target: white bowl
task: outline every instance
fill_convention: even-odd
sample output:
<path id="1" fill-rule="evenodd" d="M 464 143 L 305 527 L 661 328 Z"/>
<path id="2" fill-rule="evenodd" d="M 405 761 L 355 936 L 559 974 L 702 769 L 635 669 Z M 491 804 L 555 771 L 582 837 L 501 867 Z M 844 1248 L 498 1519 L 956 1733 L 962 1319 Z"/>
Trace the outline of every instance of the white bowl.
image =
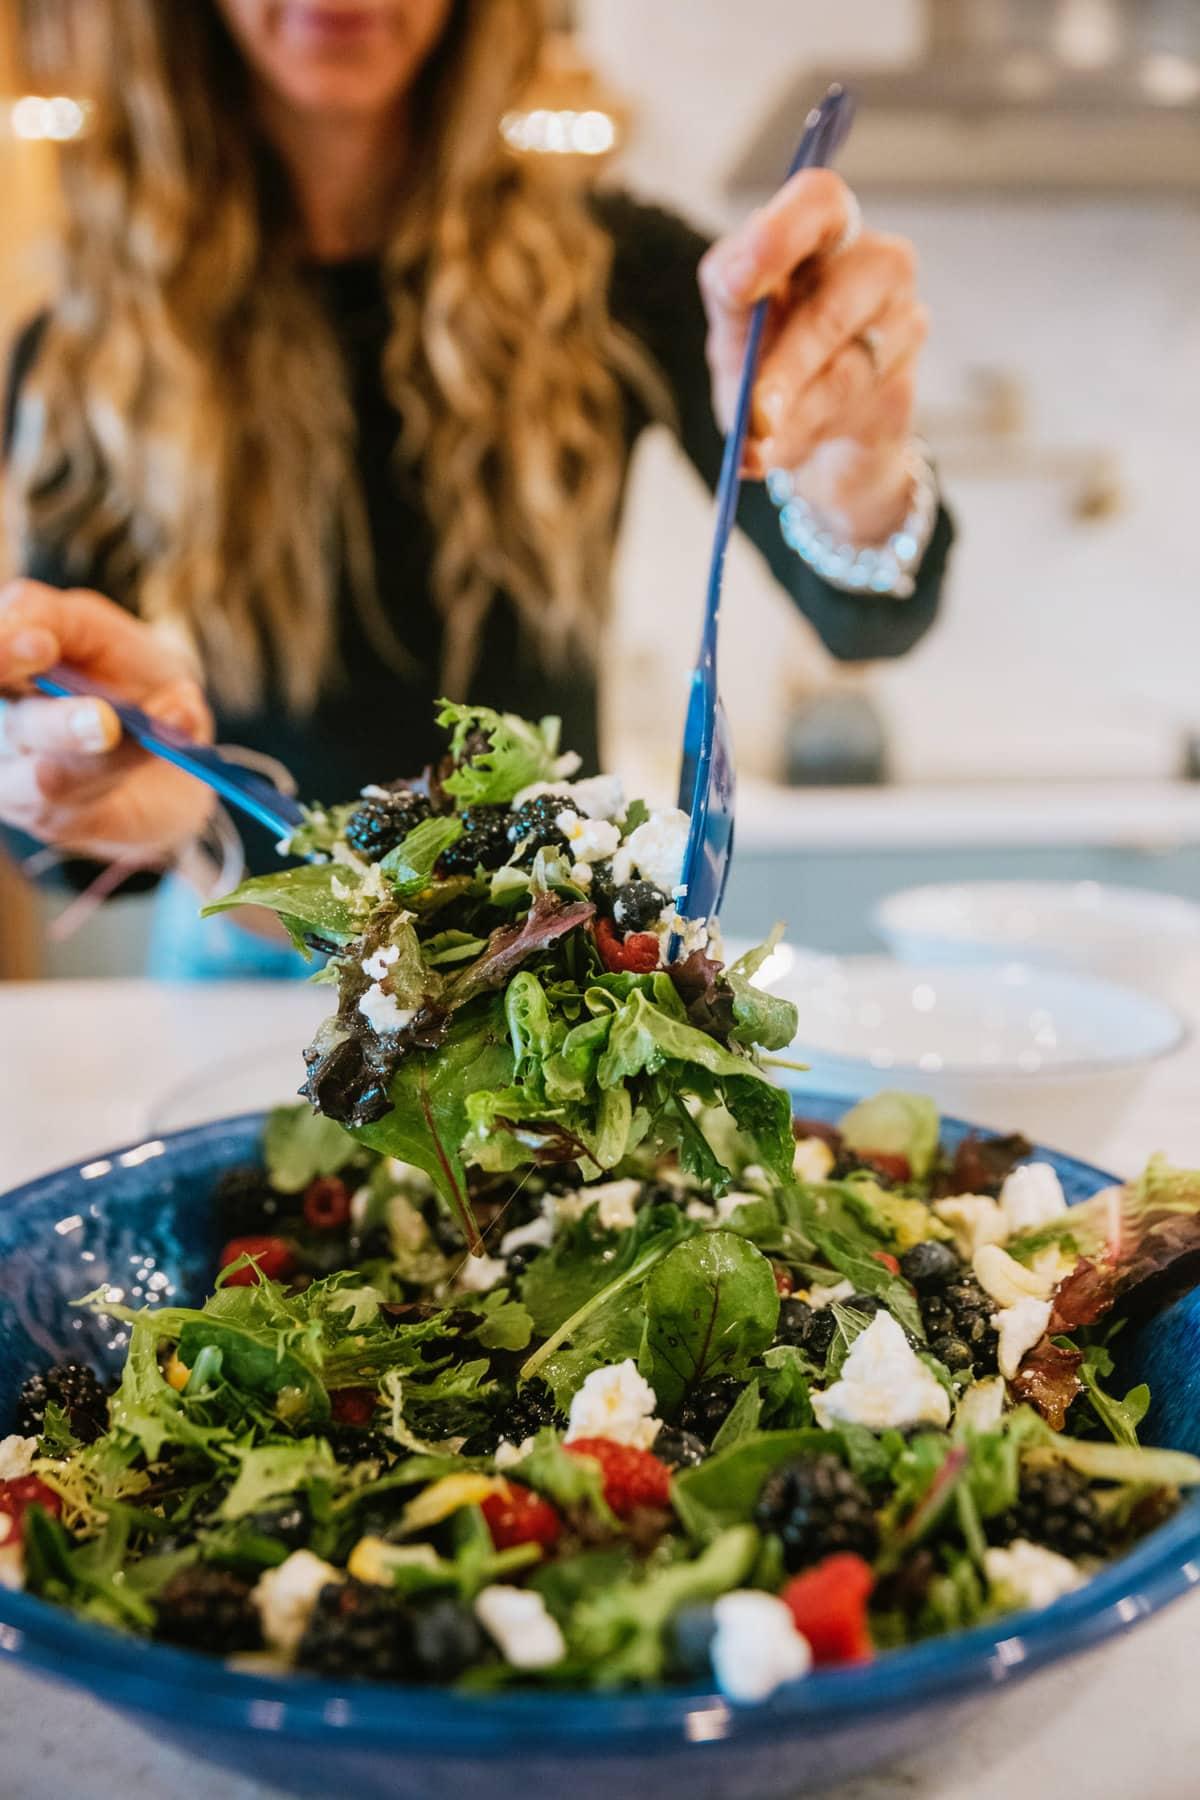
<path id="1" fill-rule="evenodd" d="M 887 896 L 874 911 L 871 923 L 895 955 L 913 963 L 959 963 L 1014 959 L 1070 966 L 1170 997 L 1189 961 L 1200 958 L 1200 906 L 1184 898 L 1152 891 L 1092 882 L 1020 882 L 994 881 L 910 888 Z"/>
<path id="2" fill-rule="evenodd" d="M 799 1096 L 809 1087 L 862 1095 L 888 1087 L 928 1092 L 947 1113 L 967 1115 L 996 1130 L 1019 1130 L 1040 1141 L 1079 1153 L 1097 1150 L 1134 1097 L 1151 1065 L 1180 1047 L 1188 1035 L 1184 1022 L 1169 1006 L 1147 995 L 1088 975 L 1020 964 L 915 967 L 882 957 L 825 958 L 783 949 L 768 984 L 799 1007 L 799 1032 L 789 1054 L 810 1065 L 808 1074 L 784 1076 Z"/>

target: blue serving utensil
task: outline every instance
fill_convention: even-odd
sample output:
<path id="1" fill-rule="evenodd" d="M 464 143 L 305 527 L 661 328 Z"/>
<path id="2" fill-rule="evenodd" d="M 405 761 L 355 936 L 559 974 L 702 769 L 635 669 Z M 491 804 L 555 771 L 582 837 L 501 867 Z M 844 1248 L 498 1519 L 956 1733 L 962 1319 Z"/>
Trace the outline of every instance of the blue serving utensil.
<path id="1" fill-rule="evenodd" d="M 716 498 L 716 521 L 699 654 L 693 670 L 683 744 L 678 805 L 690 814 L 690 830 L 685 854 L 678 911 L 686 919 L 707 919 L 720 911 L 733 849 L 736 778 L 730 730 L 717 685 L 717 654 L 720 605 L 726 553 L 736 515 L 754 379 L 770 301 L 763 298 L 752 310 L 734 416 L 726 441 Z M 847 89 L 835 84 L 807 117 L 803 136 L 788 171 L 788 179 L 801 168 L 828 166 L 848 135 L 854 112 L 854 99 Z M 674 959 L 680 939 L 673 935 L 669 954 Z"/>
<path id="2" fill-rule="evenodd" d="M 226 802 L 264 825 L 280 841 L 288 840 L 304 820 L 303 810 L 296 800 L 282 792 L 263 777 L 239 765 L 217 750 L 196 743 L 175 729 L 151 718 L 143 709 L 117 697 L 71 668 L 59 665 L 32 679 L 32 685 L 51 697 L 84 697 L 104 700 L 116 713 L 125 735 L 152 754 L 176 766 L 211 788 Z"/>

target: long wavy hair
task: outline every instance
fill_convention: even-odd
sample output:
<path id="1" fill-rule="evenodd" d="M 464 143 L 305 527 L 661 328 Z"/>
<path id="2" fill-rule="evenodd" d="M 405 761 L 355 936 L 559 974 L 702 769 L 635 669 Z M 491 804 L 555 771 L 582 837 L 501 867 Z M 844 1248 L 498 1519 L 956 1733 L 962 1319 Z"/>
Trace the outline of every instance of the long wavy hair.
<path id="1" fill-rule="evenodd" d="M 40 0 L 28 9 L 43 45 L 70 42 L 75 73 L 92 103 L 89 131 L 64 158 L 63 276 L 18 407 L 9 474 L 15 545 L 26 555 L 40 542 L 64 544 L 79 570 L 103 568 L 107 587 L 193 643 L 216 695 L 234 712 L 260 703 L 268 678 L 294 710 L 308 710 L 335 668 L 335 598 L 344 572 L 380 655 L 404 664 L 402 607 L 385 605 L 377 588 L 355 462 L 355 424 L 342 358 L 313 283 L 284 178 L 255 125 L 246 69 L 212 0 Z M 560 664 L 592 649 L 604 615 L 621 478 L 623 384 L 632 383 L 652 407 L 662 404 L 647 357 L 611 320 L 605 303 L 611 245 L 577 193 L 539 179 L 504 150 L 497 123 L 530 76 L 543 40 L 539 0 L 457 0 L 442 39 L 411 93 L 402 187 L 381 260 L 390 319 L 381 378 L 403 422 L 396 461 L 420 485 L 437 540 L 431 582 L 446 625 L 443 682 L 452 691 L 466 688 L 483 619 L 499 590 L 509 594 L 538 654 Z"/>

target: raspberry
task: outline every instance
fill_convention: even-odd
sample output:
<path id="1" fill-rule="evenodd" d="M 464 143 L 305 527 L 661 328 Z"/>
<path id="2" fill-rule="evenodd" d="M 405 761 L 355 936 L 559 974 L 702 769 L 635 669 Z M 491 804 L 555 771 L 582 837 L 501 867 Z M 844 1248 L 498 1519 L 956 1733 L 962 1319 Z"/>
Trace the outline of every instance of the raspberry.
<path id="1" fill-rule="evenodd" d="M 376 1413 L 378 1396 L 375 1389 L 360 1386 L 335 1390 L 330 1393 L 331 1412 L 333 1420 L 337 1423 L 365 1427 L 373 1421 Z"/>
<path id="2" fill-rule="evenodd" d="M 642 880 L 634 880 L 616 889 L 612 904 L 613 921 L 621 931 L 641 933 L 657 922 L 662 911 L 669 903 L 668 896 L 652 883 Z"/>
<path id="3" fill-rule="evenodd" d="M 13 1521 L 8 1527 L 0 1526 L 0 1546 L 15 1533 L 22 1536 L 25 1515 L 31 1507 L 38 1506 L 56 1519 L 61 1515 L 62 1501 L 59 1495 L 34 1474 L 0 1482 L 0 1518 Z"/>
<path id="4" fill-rule="evenodd" d="M 778 1468 L 764 1484 L 755 1513 L 756 1522 L 764 1531 L 777 1533 L 782 1543 L 785 1566 L 791 1574 L 835 1552 L 855 1552 L 867 1556 L 873 1555 L 879 1541 L 875 1513 L 868 1494 L 851 1471 L 835 1455 L 817 1455 Z"/>
<path id="5" fill-rule="evenodd" d="M 866 1661 L 873 1654 L 866 1607 L 875 1581 L 871 1569 L 861 1557 L 848 1553 L 833 1555 L 791 1580 L 780 1594 L 791 1611 L 797 1628 L 809 1643 L 816 1665 Z"/>
<path id="6" fill-rule="evenodd" d="M 402 790 L 383 798 L 373 797 L 363 801 L 350 816 L 345 827 L 345 839 L 351 849 L 369 861 L 378 862 L 401 843 L 415 827 L 431 816 L 432 808 L 427 798 L 410 790 Z"/>
<path id="7" fill-rule="evenodd" d="M 623 941 L 608 920 L 601 918 L 594 923 L 595 940 L 602 963 L 609 972 L 649 973 L 658 968 L 661 948 L 658 937 L 650 933 L 633 933 Z"/>
<path id="8" fill-rule="evenodd" d="M 495 1549 L 504 1550 L 530 1543 L 537 1543 L 546 1551 L 552 1550 L 562 1533 L 562 1523 L 553 1506 L 538 1494 L 520 1484 L 506 1483 L 503 1490 L 494 1492 L 482 1502 L 481 1510 L 489 1528 Z"/>
<path id="9" fill-rule="evenodd" d="M 274 1236 L 256 1235 L 231 1239 L 224 1247 L 219 1258 L 219 1267 L 224 1270 L 244 1255 L 254 1259 L 225 1278 L 224 1286 L 253 1285 L 263 1280 L 281 1281 L 294 1272 L 296 1260 L 290 1245 L 284 1240 Z"/>
<path id="10" fill-rule="evenodd" d="M 587 1457 L 599 1464 L 602 1473 L 604 1499 L 619 1518 L 627 1518 L 638 1508 L 666 1508 L 670 1503 L 670 1472 L 664 1463 L 650 1452 L 600 1437 L 574 1439 L 563 1446 L 570 1454 Z"/>
<path id="11" fill-rule="evenodd" d="M 782 1299 L 788 1297 L 793 1293 L 794 1285 L 793 1277 L 788 1269 L 782 1265 L 773 1264 L 772 1269 L 776 1290 Z"/>
<path id="12" fill-rule="evenodd" d="M 351 1210 L 351 1198 L 347 1185 L 336 1176 L 317 1177 L 310 1183 L 304 1194 L 303 1211 L 305 1221 L 313 1230 L 326 1231 L 339 1229 L 349 1222 Z"/>

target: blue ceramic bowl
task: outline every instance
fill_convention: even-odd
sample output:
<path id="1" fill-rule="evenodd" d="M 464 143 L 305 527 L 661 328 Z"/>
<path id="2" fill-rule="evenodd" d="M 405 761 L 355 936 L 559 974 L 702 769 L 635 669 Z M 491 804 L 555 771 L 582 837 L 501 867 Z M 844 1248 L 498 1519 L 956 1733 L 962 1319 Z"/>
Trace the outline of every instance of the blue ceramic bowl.
<path id="1" fill-rule="evenodd" d="M 946 1735 L 992 1692 L 1128 1629 L 1200 1580 L 1200 1502 L 1194 1502 L 1123 1560 L 1050 1608 L 881 1657 L 868 1666 L 824 1672 L 782 1690 L 762 1707 L 737 1708 L 703 1688 L 620 1694 L 519 1693 L 481 1696 L 239 1674 L 208 1658 L 126 1638 L 23 1594 L 0 1591 L 0 1656 L 79 1687 L 195 1755 L 302 1795 L 354 1794 L 356 1800 L 457 1800 L 517 1783 L 524 1794 L 578 1800 L 724 1800 L 794 1796 Z M 40 1179 L 0 1199 L 0 1434 L 11 1428 L 13 1400 L 26 1374 L 70 1353 L 117 1367 L 123 1345 L 69 1302 L 103 1282 L 122 1288 L 132 1303 L 202 1298 L 216 1257 L 207 1204 L 220 1170 L 253 1157 L 262 1119 L 247 1117 L 199 1127 Z M 1071 1199 L 1084 1198 L 1110 1179 L 1084 1164 L 1051 1155 Z M 805 1114 L 837 1118 L 847 1102 L 805 1095 Z"/>

